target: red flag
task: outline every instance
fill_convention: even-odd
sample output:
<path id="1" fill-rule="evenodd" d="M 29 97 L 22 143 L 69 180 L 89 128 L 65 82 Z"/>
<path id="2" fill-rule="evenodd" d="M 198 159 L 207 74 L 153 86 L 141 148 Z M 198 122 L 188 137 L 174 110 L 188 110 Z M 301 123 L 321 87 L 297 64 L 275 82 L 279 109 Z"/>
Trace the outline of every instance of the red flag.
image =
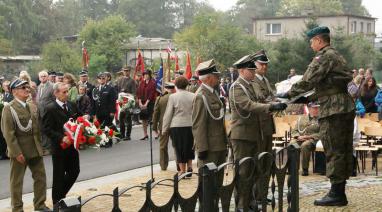
<path id="1" fill-rule="evenodd" d="M 187 50 L 186 57 L 186 66 L 185 70 L 186 69 L 185 76 L 189 81 L 192 76 L 192 71 L 191 64 L 190 55 L 188 51 Z"/>
<path id="2" fill-rule="evenodd" d="M 143 58 L 139 49 L 138 50 L 138 54 L 136 62 L 136 67 L 134 73 L 134 80 L 136 76 L 136 74 L 139 70 L 143 76 L 144 68 L 145 70 L 144 62 Z"/>
<path id="3" fill-rule="evenodd" d="M 178 57 L 179 56 L 175 55 L 175 71 L 179 71 L 180 70 L 179 66 L 179 62 Z"/>
<path id="4" fill-rule="evenodd" d="M 89 56 L 87 52 L 87 50 L 84 46 L 82 49 L 82 61 L 83 69 L 87 70 L 89 63 Z"/>

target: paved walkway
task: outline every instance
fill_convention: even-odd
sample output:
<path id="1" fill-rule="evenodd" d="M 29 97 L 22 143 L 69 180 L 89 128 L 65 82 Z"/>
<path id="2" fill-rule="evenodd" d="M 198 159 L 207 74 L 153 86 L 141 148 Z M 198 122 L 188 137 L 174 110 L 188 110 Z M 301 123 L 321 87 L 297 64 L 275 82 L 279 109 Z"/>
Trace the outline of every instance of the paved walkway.
<path id="1" fill-rule="evenodd" d="M 382 211 L 382 177 L 375 177 L 373 171 L 369 174 L 351 178 L 348 182 L 347 192 L 349 203 L 348 207 L 315 207 L 313 204 L 314 199 L 319 198 L 325 194 L 330 186 L 325 176 L 315 175 L 311 175 L 307 177 L 300 177 L 300 211 L 363 211 L 367 212 L 376 211 Z M 150 167 L 145 167 L 139 169 L 81 182 L 75 184 L 69 195 L 70 196 L 82 195 L 83 200 L 99 193 L 110 193 L 115 187 L 124 188 L 147 182 L 150 178 Z M 120 206 L 123 211 L 138 211 L 143 204 L 145 197 L 145 191 L 137 188 L 124 194 L 120 199 Z M 110 211 L 112 207 L 112 199 L 109 197 L 101 197 L 96 200 L 91 201 L 83 207 L 82 211 Z M 165 186 L 159 186 L 153 189 L 152 194 L 154 201 L 157 205 L 163 205 L 169 200 L 172 193 L 172 188 Z M 191 177 L 193 178 L 181 181 L 179 186 L 181 193 L 184 197 L 189 197 L 195 192 L 197 183 L 197 177 Z M 169 171 L 161 171 L 158 165 L 154 165 L 154 175 L 155 179 L 172 178 L 176 172 L 174 162 L 170 162 Z M 25 211 L 33 211 L 32 202 L 33 194 L 24 194 Z M 0 200 L 0 212 L 7 212 L 11 211 L 9 207 L 9 199 Z M 51 202 L 50 198 L 51 190 L 48 190 L 48 199 L 47 204 L 51 207 Z"/>

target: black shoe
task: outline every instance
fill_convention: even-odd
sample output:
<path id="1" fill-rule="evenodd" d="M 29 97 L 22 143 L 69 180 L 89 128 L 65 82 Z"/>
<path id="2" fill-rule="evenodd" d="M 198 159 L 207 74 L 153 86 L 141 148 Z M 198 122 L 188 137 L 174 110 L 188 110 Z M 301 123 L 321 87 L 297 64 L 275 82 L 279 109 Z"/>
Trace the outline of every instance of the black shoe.
<path id="1" fill-rule="evenodd" d="M 1 155 L 0 158 L 0 160 L 8 160 L 10 158 L 6 155 Z"/>
<path id="2" fill-rule="evenodd" d="M 314 203 L 314 205 L 319 206 L 346 206 L 348 203 L 345 193 L 345 181 L 344 183 L 336 184 L 332 184 L 331 190 L 330 190 L 328 194 L 326 194 L 323 198 L 315 200 Z"/>
<path id="3" fill-rule="evenodd" d="M 148 136 L 145 136 L 139 140 L 143 140 L 141 141 L 146 140 L 148 139 Z"/>
<path id="4" fill-rule="evenodd" d="M 302 172 L 302 174 L 300 175 L 304 176 L 308 176 L 309 174 L 309 173 L 308 169 L 303 169 Z"/>
<path id="5" fill-rule="evenodd" d="M 54 211 L 49 208 L 50 207 L 45 206 L 43 208 L 37 209 L 34 211 L 45 212 L 51 212 Z"/>
<path id="6" fill-rule="evenodd" d="M 192 173 L 188 173 L 186 176 L 186 177 L 191 178 L 192 176 L 193 169 L 191 168 L 190 167 L 187 171 L 187 172 L 191 172 Z"/>
<path id="7" fill-rule="evenodd" d="M 131 140 L 131 137 L 130 136 L 126 136 L 125 139 L 126 140 Z"/>

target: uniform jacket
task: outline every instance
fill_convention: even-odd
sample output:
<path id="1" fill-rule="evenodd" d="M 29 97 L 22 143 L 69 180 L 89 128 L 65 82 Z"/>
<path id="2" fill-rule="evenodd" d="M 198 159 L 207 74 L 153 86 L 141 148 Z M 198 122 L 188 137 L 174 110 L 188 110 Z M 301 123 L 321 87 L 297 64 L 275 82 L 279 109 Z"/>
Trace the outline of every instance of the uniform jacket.
<path id="1" fill-rule="evenodd" d="M 154 108 L 153 117 L 153 130 L 155 131 L 159 129 L 160 131 L 162 128 L 162 124 L 164 115 L 168 101 L 169 97 L 172 94 L 166 93 L 162 96 L 159 96 L 156 100 Z"/>
<path id="2" fill-rule="evenodd" d="M 37 110 L 36 106 L 31 103 L 27 103 L 27 107 L 25 107 L 14 98 L 8 105 L 4 106 L 1 119 L 1 128 L 8 147 L 8 156 L 12 158 L 16 157 L 21 153 L 28 159 L 36 157 L 42 156 L 42 150 L 40 136 L 40 132 L 38 120 Z M 19 129 L 17 125 L 12 116 L 10 108 L 11 106 L 16 112 L 19 118 L 20 122 L 22 126 L 26 127 L 30 119 L 32 119 L 32 130 L 28 132 L 24 132 Z"/>
<path id="3" fill-rule="evenodd" d="M 163 132 L 168 132 L 169 129 L 173 127 L 191 127 L 192 125 L 192 104 L 195 94 L 187 91 L 185 90 L 180 90 L 180 88 L 177 92 L 169 96 L 169 98 L 165 113 L 163 119 L 162 133 Z"/>
<path id="4" fill-rule="evenodd" d="M 94 96 L 99 99 L 95 99 L 95 114 L 97 115 L 104 114 L 102 115 L 113 113 L 115 113 L 116 109 L 116 104 L 115 104 L 117 96 L 115 88 L 108 84 L 104 84 L 101 89 L 100 86 L 94 88 L 93 92 Z"/>
<path id="5" fill-rule="evenodd" d="M 119 78 L 116 83 L 117 91 L 118 93 L 123 92 L 131 94 L 135 96 L 136 94 L 136 89 L 137 87 L 135 81 L 132 79 L 124 76 L 120 78 Z"/>
<path id="6" fill-rule="evenodd" d="M 310 118 L 309 116 L 303 115 L 298 118 L 296 125 L 292 131 L 292 138 L 294 138 L 300 136 L 307 135 L 312 136 L 314 141 L 318 141 L 319 139 L 319 127 L 317 118 Z"/>
<path id="7" fill-rule="evenodd" d="M 264 77 L 263 76 L 264 81 L 260 80 L 256 75 L 252 84 L 257 95 L 258 101 L 262 103 L 268 103 L 274 99 L 274 96 L 272 91 L 268 80 Z M 262 128 L 265 135 L 271 135 L 275 133 L 275 126 L 273 116 L 271 113 L 261 113 L 259 115 L 261 127 Z"/>
<path id="8" fill-rule="evenodd" d="M 210 115 L 203 100 L 203 96 L 205 96 L 209 108 L 210 108 L 212 115 L 216 118 L 220 116 L 220 112 L 223 107 L 223 105 L 216 93 L 212 93 L 202 84 L 196 93 L 196 95 L 193 101 L 192 122 L 192 130 L 194 138 L 195 146 L 197 152 L 210 151 L 222 151 L 227 149 L 227 137 L 224 124 L 224 117 L 219 120 L 214 120 Z"/>
<path id="9" fill-rule="evenodd" d="M 199 86 L 199 84 L 197 83 L 193 85 L 193 84 L 188 85 L 187 90 L 188 91 L 194 93 L 198 90 Z"/>
<path id="10" fill-rule="evenodd" d="M 75 119 L 82 114 L 79 113 L 75 104 L 68 101 L 67 104 L 68 112 L 65 112 L 61 106 L 55 101 L 53 101 L 46 106 L 46 110 L 42 118 L 42 131 L 48 136 L 51 141 L 52 149 L 53 153 L 58 151 L 62 151 L 60 144 L 64 136 L 64 130 L 63 125 L 71 118 Z"/>
<path id="11" fill-rule="evenodd" d="M 259 103 L 255 92 L 253 88 L 252 84 L 239 77 L 235 83 L 231 86 L 229 94 L 229 99 L 232 110 L 231 123 L 231 129 L 229 135 L 231 139 L 236 139 L 252 141 L 258 141 L 263 138 L 263 129 L 261 128 L 261 124 L 259 114 L 264 113 L 269 113 L 269 109 L 270 105 L 268 104 Z M 239 84 L 241 84 L 247 91 L 249 96 L 247 96 L 244 90 Z"/>
<path id="12" fill-rule="evenodd" d="M 347 85 L 352 79 L 352 71 L 346 67 L 346 61 L 333 47 L 327 46 L 320 50 L 309 65 L 301 80 L 292 86 L 291 90 L 288 93 L 290 97 L 315 89 L 316 93 L 318 92 L 324 95 L 318 95 L 317 99 L 320 106 L 319 118 L 322 118 L 337 114 L 352 112 L 355 108 L 353 100 L 347 91 Z M 340 92 L 329 92 L 334 89 Z"/>

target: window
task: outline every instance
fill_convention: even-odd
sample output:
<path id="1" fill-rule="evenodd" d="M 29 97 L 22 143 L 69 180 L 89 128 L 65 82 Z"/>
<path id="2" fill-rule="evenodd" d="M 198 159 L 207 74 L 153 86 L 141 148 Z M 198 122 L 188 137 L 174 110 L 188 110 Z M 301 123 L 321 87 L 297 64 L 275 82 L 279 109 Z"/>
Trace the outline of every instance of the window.
<path id="1" fill-rule="evenodd" d="M 357 32 L 356 27 L 357 22 L 356 21 L 352 21 L 354 22 L 351 22 L 351 33 L 356 33 Z"/>
<path id="2" fill-rule="evenodd" d="M 360 31 L 361 33 L 364 32 L 364 23 L 362 22 L 360 22 Z"/>
<path id="3" fill-rule="evenodd" d="M 371 23 L 367 23 L 367 33 L 371 33 L 371 29 L 372 31 L 371 27 L 372 27 Z"/>
<path id="4" fill-rule="evenodd" d="M 281 24 L 279 23 L 275 24 L 267 24 L 266 34 L 281 34 Z"/>

